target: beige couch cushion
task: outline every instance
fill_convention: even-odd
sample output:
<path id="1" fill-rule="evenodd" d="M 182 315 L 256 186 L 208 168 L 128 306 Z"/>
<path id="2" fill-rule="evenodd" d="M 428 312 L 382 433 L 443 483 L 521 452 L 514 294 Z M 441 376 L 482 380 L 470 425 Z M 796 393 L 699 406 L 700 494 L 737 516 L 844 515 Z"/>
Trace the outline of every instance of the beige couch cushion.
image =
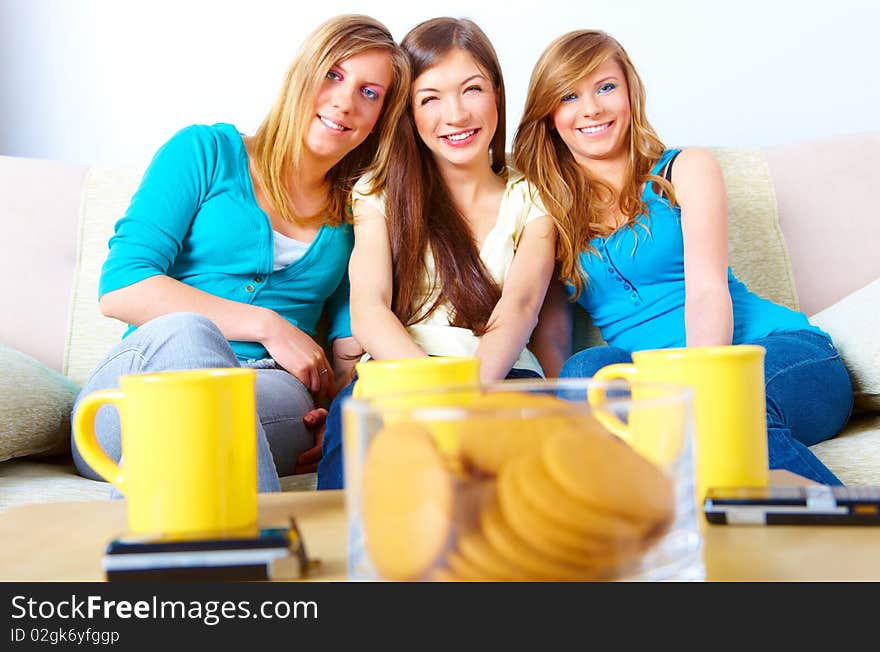
<path id="1" fill-rule="evenodd" d="M 90 480 L 77 475 L 69 456 L 62 459 L 55 458 L 44 460 L 36 460 L 32 458 L 12 460 L 0 464 L 0 511 L 19 504 L 54 502 L 82 501 L 110 499 L 110 487 L 109 483 Z"/>
<path id="2" fill-rule="evenodd" d="M 16 350 L 0 344 L 0 448 L 0 461 L 29 455 L 59 453 L 69 450 L 70 425 L 69 417 L 78 389 L 74 383 L 32 358 Z"/>
<path id="3" fill-rule="evenodd" d="M 860 486 L 880 486 L 880 414 L 855 414 L 843 432 L 836 437 L 817 444 L 810 448 L 823 463 L 830 468 L 845 485 Z"/>
<path id="4" fill-rule="evenodd" d="M 773 184 L 765 157 L 760 150 L 724 148 L 712 150 L 721 167 L 727 190 L 729 242 L 729 261 L 734 274 L 752 291 L 765 298 L 797 310 L 799 305 L 790 259 L 777 214 Z"/>
<path id="5" fill-rule="evenodd" d="M 868 410 L 880 410 L 880 333 L 877 316 L 880 305 L 880 278 L 853 293 L 810 318 L 810 321 L 830 334 L 849 372 L 853 385 L 856 407 Z"/>
<path id="6" fill-rule="evenodd" d="M 74 283 L 71 309 L 72 315 L 65 356 L 64 371 L 66 375 L 82 385 L 112 346 L 118 342 L 127 327 L 122 322 L 102 316 L 98 303 L 98 284 L 102 265 L 107 255 L 109 239 L 112 235 L 115 224 L 124 214 L 143 174 L 143 169 L 116 168 L 108 169 L 95 167 L 90 169 L 84 182 L 82 207 L 79 223 L 78 271 Z"/>
<path id="7" fill-rule="evenodd" d="M 0 512 L 16 505 L 31 503 L 82 501 L 109 499 L 111 486 L 105 482 L 91 480 L 78 476 L 69 456 L 43 459 L 25 458 L 10 460 L 0 464 Z M 308 473 L 280 478 L 282 491 L 307 491 L 316 489 L 316 473 Z"/>
<path id="8" fill-rule="evenodd" d="M 880 210 L 877 206 L 878 174 L 880 167 L 880 132 L 842 136 L 821 140 L 776 146 L 765 150 L 774 183 L 780 222 L 791 258 L 802 310 L 808 315 L 816 313 L 880 276 L 880 257 L 877 253 L 877 244 L 880 240 Z"/>

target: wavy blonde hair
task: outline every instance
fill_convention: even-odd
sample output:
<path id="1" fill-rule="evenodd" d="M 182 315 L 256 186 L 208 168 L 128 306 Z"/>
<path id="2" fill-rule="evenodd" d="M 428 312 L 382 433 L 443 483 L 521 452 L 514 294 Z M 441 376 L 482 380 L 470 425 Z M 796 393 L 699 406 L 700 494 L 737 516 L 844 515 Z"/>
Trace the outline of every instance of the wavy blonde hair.
<path id="1" fill-rule="evenodd" d="M 558 231 L 556 258 L 559 278 L 574 286 L 576 298 L 583 289 L 585 273 L 580 263 L 580 253 L 585 250 L 595 253 L 590 241 L 593 237 L 607 235 L 617 229 L 601 223 L 602 212 L 615 203 L 615 190 L 606 183 L 592 178 L 576 161 L 554 127 L 553 116 L 563 97 L 578 81 L 591 74 L 610 58 L 620 65 L 626 77 L 631 108 L 628 161 L 622 190 L 616 200 L 617 208 L 627 219 L 626 225 L 631 229 L 646 209 L 641 199 L 641 188 L 649 181 L 656 182 L 674 203 L 674 193 L 670 182 L 649 172 L 666 149 L 647 119 L 645 112 L 645 92 L 643 84 L 629 57 L 621 45 L 607 33 L 596 30 L 578 30 L 562 35 L 551 43 L 540 56 L 531 75 L 524 111 L 514 139 L 513 163 L 535 186 L 546 209 L 553 219 Z"/>
<path id="2" fill-rule="evenodd" d="M 348 219 L 351 189 L 357 178 L 372 167 L 376 176 L 384 180 L 396 125 L 408 100 L 410 72 L 408 59 L 385 26 L 367 15 L 350 14 L 335 17 L 323 23 L 305 40 L 287 72 L 280 92 L 273 106 L 253 137 L 253 162 L 267 200 L 273 209 L 288 221 L 321 220 L 335 227 Z M 373 131 L 366 139 L 329 170 L 326 176 L 329 188 L 328 195 L 321 210 L 311 219 L 294 215 L 285 180 L 303 161 L 304 140 L 314 114 L 314 105 L 320 86 L 334 64 L 371 49 L 385 50 L 390 54 L 393 73 L 392 83 L 386 94 L 381 114 Z"/>

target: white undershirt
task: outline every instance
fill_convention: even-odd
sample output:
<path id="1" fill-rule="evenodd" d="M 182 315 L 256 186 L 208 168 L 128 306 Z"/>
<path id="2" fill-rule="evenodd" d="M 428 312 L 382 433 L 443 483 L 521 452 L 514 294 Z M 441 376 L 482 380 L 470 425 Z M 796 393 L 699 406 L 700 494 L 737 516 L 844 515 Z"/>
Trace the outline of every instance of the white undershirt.
<path id="1" fill-rule="evenodd" d="M 311 243 L 304 242 L 291 238 L 273 230 L 274 236 L 274 261 L 273 270 L 276 271 L 285 267 L 303 256 L 309 247 Z"/>

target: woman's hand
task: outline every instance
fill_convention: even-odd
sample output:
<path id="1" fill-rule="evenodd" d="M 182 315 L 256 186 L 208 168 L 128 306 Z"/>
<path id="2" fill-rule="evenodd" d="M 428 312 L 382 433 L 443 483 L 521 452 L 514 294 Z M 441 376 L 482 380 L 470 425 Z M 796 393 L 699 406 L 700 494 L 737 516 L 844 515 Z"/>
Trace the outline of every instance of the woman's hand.
<path id="1" fill-rule="evenodd" d="M 260 340 L 276 363 L 303 383 L 312 393 L 317 404 L 334 388 L 334 373 L 322 348 L 314 340 L 301 330 L 288 322 L 276 313 L 271 313 L 270 322 L 266 335 Z"/>
<path id="2" fill-rule="evenodd" d="M 315 437 L 315 445 L 298 456 L 294 471 L 294 474 L 299 474 L 315 472 L 322 457 L 322 448 L 323 440 L 326 424 L 327 410 L 323 408 L 317 408 L 304 415 L 303 422 L 306 428 L 314 433 Z"/>

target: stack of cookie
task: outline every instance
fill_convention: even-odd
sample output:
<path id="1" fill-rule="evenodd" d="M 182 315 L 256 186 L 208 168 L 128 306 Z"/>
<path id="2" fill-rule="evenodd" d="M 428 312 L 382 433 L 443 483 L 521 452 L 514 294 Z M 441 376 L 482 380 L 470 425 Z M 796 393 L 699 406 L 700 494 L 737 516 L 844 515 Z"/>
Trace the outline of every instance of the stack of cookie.
<path id="1" fill-rule="evenodd" d="M 381 429 L 372 440 L 365 459 L 362 493 L 362 515 L 367 551 L 381 577 L 391 580 L 418 580 L 555 581 L 613 579 L 637 562 L 640 555 L 669 527 L 675 513 L 674 486 L 669 476 L 610 433 L 592 416 L 555 397 L 506 392 L 479 397 L 468 408 L 468 418 L 460 422 L 460 446 L 454 461 L 439 452 L 427 423 L 399 422 Z"/>

